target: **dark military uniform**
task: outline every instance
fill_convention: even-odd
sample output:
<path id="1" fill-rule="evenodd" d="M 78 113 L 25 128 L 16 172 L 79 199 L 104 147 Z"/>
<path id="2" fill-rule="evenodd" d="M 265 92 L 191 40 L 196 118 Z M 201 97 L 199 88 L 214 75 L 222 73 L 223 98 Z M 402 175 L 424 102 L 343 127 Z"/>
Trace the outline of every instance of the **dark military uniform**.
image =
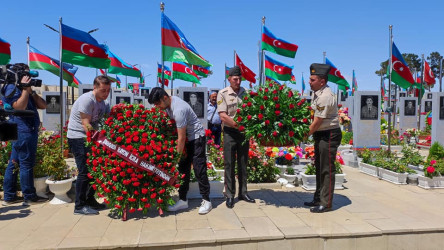
<path id="1" fill-rule="evenodd" d="M 237 156 L 238 175 L 239 187 L 239 196 L 246 195 L 247 193 L 247 164 L 248 158 L 249 142 L 245 140 L 245 135 L 239 132 L 238 128 L 233 128 L 223 124 L 223 129 L 224 135 L 223 139 L 224 151 L 224 161 L 225 173 L 224 180 L 225 190 L 227 198 L 234 198 L 236 189 L 235 186 L 235 172 L 236 154 Z M 217 100 L 217 112 L 226 112 L 229 117 L 234 118 L 238 105 L 242 103 L 242 99 L 245 94 L 245 90 L 242 86 L 237 94 L 230 86 L 218 91 Z"/>
<path id="2" fill-rule="evenodd" d="M 315 92 L 312 97 L 312 102 L 311 106 L 314 111 L 314 116 L 324 118 L 322 124 L 313 135 L 315 143 L 315 156 L 316 178 L 316 189 L 314 197 L 314 201 L 320 201 L 320 204 L 325 207 L 331 207 L 333 198 L 335 178 L 335 167 L 334 163 L 336 159 L 337 150 L 342 138 L 342 134 L 339 125 L 337 104 L 336 99 L 328 86 L 326 86 Z"/>
<path id="3" fill-rule="evenodd" d="M 326 85 L 312 94 L 311 108 L 314 112 L 315 117 L 323 118 L 322 123 L 319 127 L 313 134 L 315 153 L 316 183 L 316 189 L 313 201 L 326 208 L 332 208 L 332 203 L 334 190 L 336 169 L 334 163 L 336 159 L 337 150 L 342 138 L 342 134 L 339 125 L 338 111 L 336 99 L 330 88 Z M 313 69 L 310 73 L 316 74 Z"/>

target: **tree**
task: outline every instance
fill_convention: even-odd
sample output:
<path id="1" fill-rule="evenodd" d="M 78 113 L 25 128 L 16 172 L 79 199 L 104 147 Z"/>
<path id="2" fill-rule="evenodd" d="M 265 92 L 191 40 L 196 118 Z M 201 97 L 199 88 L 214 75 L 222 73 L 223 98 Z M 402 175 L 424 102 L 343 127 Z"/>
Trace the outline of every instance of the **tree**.
<path id="1" fill-rule="evenodd" d="M 388 64 L 388 60 L 385 61 L 380 63 L 380 67 L 381 67 L 379 70 L 375 71 L 375 75 L 376 73 L 379 77 L 382 73 L 384 79 L 388 78 L 387 77 L 386 73 L 387 73 Z"/>
<path id="2" fill-rule="evenodd" d="M 432 52 L 427 58 L 428 61 L 430 61 L 430 66 L 435 77 L 438 78 L 439 76 L 440 60 L 442 60 L 442 57 L 439 52 Z M 444 74 L 444 71 L 443 72 Z"/>

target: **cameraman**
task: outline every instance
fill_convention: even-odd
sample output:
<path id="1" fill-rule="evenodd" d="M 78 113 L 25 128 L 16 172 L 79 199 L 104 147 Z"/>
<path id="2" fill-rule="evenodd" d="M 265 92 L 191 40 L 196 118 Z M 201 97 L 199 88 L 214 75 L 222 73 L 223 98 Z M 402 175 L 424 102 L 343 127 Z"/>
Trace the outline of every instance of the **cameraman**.
<path id="1" fill-rule="evenodd" d="M 20 198 L 16 195 L 17 179 L 17 173 L 16 166 L 19 166 L 21 188 L 24 200 L 23 205 L 29 205 L 29 203 L 42 202 L 48 199 L 37 196 L 34 184 L 33 168 L 35 164 L 38 136 L 40 121 L 39 115 L 37 109 L 46 109 L 46 102 L 40 96 L 36 94 L 28 84 L 31 82 L 31 77 L 25 75 L 20 79 L 20 83 L 5 83 L 1 90 L 3 95 L 2 99 L 4 104 L 9 104 L 14 110 L 30 110 L 35 112 L 34 117 L 25 117 L 11 116 L 9 121 L 17 124 L 18 134 L 18 139 L 12 143 L 12 150 L 9 162 L 5 172 L 4 181 L 4 200 L 2 204 L 5 206 L 20 202 Z M 20 63 L 15 65 L 25 71 L 29 71 L 29 67 L 25 64 Z"/>

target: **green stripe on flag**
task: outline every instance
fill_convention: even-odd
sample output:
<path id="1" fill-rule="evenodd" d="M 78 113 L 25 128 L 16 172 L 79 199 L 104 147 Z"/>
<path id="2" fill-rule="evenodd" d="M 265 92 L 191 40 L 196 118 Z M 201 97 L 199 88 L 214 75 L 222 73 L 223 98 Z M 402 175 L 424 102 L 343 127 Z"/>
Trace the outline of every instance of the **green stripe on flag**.
<path id="1" fill-rule="evenodd" d="M 129 68 L 125 68 L 115 67 L 110 66 L 108 69 L 108 73 L 118 74 L 121 75 L 137 77 L 140 77 L 140 71 L 133 69 Z"/>
<path id="2" fill-rule="evenodd" d="M 345 91 L 345 88 L 350 88 L 350 86 L 348 82 L 344 79 L 330 74 L 328 76 L 328 81 L 335 83 L 339 86 L 343 86 Z"/>
<path id="3" fill-rule="evenodd" d="M 180 79 L 186 81 L 197 83 L 201 84 L 200 83 L 199 79 L 194 76 L 190 74 L 179 72 L 174 71 L 173 74 L 173 78 L 176 79 Z"/>
<path id="4" fill-rule="evenodd" d="M 180 48 L 173 47 L 167 46 L 162 46 L 163 60 L 165 61 L 180 62 L 184 62 L 188 64 L 199 65 L 203 66 L 204 67 L 213 66 L 198 56 L 194 53 L 190 51 Z"/>
<path id="5" fill-rule="evenodd" d="M 263 50 L 266 50 L 280 55 L 292 58 L 294 58 L 296 54 L 296 51 L 292 51 L 285 49 L 276 47 L 264 42 L 263 41 L 261 46 Z"/>
<path id="6" fill-rule="evenodd" d="M 29 64 L 30 69 L 39 69 L 46 70 L 52 73 L 57 76 L 61 75 L 60 74 L 60 68 L 58 68 L 53 65 L 47 63 L 36 61 L 30 61 Z M 65 72 L 63 74 L 63 79 L 69 83 L 72 83 L 74 79 L 73 78 L 72 76 Z"/>
<path id="7" fill-rule="evenodd" d="M 286 81 L 291 80 L 291 74 L 279 74 L 272 70 L 268 68 L 266 68 L 265 71 L 265 75 L 275 79 L 277 80 Z"/>
<path id="8" fill-rule="evenodd" d="M 109 58 L 103 59 L 105 58 L 99 58 L 87 56 L 86 55 L 73 52 L 66 50 L 62 50 L 62 61 L 70 63 L 87 67 L 97 68 L 104 69 L 109 69 L 111 60 Z"/>
<path id="9" fill-rule="evenodd" d="M 12 57 L 8 54 L 6 54 L 0 53 L 0 65 L 5 65 L 9 63 L 11 58 Z"/>

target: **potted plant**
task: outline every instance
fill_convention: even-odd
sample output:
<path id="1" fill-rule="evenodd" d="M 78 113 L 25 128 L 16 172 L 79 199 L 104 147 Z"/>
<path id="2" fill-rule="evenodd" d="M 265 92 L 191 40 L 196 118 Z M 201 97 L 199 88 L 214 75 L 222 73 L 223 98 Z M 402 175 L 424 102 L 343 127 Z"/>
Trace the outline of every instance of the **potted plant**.
<path id="1" fill-rule="evenodd" d="M 53 199 L 49 202 L 52 204 L 64 204 L 73 201 L 67 196 L 67 192 L 71 189 L 75 177 L 73 177 L 71 172 L 66 163 L 64 157 L 60 151 L 58 152 L 51 152 L 43 157 L 42 165 L 44 165 L 47 170 L 48 178 L 45 182 L 49 185 L 49 189 L 54 195 Z"/>
<path id="2" fill-rule="evenodd" d="M 359 162 L 359 168 L 360 172 L 373 176 L 378 177 L 378 167 L 373 165 L 373 159 L 374 155 L 372 151 L 371 152 L 368 148 L 364 148 L 363 150 L 358 151 L 358 157 L 361 157 L 363 161 Z"/>
<path id="3" fill-rule="evenodd" d="M 249 156 L 247 167 L 247 183 L 276 183 L 276 175 L 279 174 L 279 169 L 275 165 L 275 159 L 272 157 L 273 153 L 269 148 L 265 148 L 256 143 L 254 140 L 250 141 Z"/>
<path id="4" fill-rule="evenodd" d="M 423 172 L 424 157 L 420 154 L 418 150 L 416 150 L 413 146 L 406 144 L 405 143 L 401 152 L 403 157 L 399 160 L 403 163 L 406 164 L 409 168 L 418 172 Z"/>
<path id="5" fill-rule="evenodd" d="M 310 163 L 306 165 L 306 169 L 304 173 L 301 173 L 302 183 L 303 183 L 302 187 L 306 190 L 316 190 L 316 170 L 315 168 L 313 159 L 312 158 L 312 163 Z M 342 166 L 344 162 L 342 158 L 338 152 L 334 163 L 335 167 L 335 188 L 336 190 L 340 189 L 344 189 L 343 184 L 345 180 L 345 175 L 342 170 Z"/>
<path id="6" fill-rule="evenodd" d="M 444 188 L 444 159 L 439 159 L 441 160 L 431 160 L 428 167 L 424 168 L 424 176 L 418 176 L 418 186 L 425 189 Z"/>
<path id="7" fill-rule="evenodd" d="M 263 86 L 257 86 L 254 90 L 250 90 L 243 100 L 243 104 L 237 109 L 237 113 L 234 119 L 239 125 L 239 130 L 245 133 L 246 138 L 254 138 L 257 142 L 263 146 L 281 146 L 298 145 L 309 131 L 309 120 L 311 117 L 310 112 L 311 108 L 305 98 L 301 98 L 297 91 L 291 89 L 285 85 L 281 85 L 276 83 L 267 83 Z"/>
<path id="8" fill-rule="evenodd" d="M 296 176 L 295 171 L 293 167 L 287 167 L 286 172 L 284 174 L 284 178 L 291 184 L 293 184 L 295 181 L 297 177 L 297 174 Z"/>

